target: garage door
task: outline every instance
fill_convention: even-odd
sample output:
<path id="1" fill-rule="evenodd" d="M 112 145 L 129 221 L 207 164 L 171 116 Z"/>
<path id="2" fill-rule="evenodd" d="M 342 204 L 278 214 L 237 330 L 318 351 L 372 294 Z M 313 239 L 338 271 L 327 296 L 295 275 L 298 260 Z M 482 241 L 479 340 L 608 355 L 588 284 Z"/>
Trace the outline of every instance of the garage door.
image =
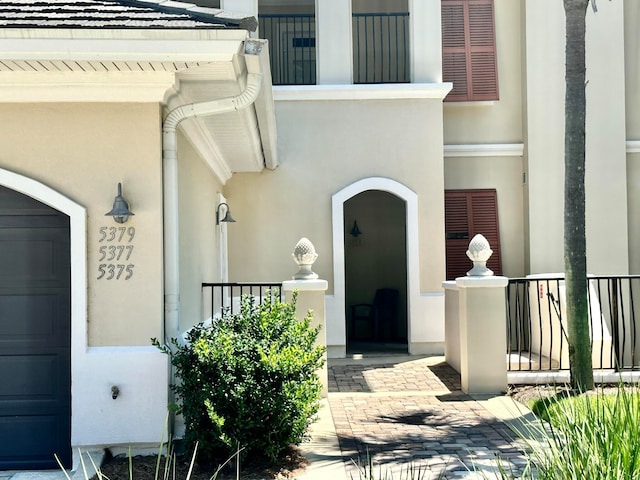
<path id="1" fill-rule="evenodd" d="M 69 217 L 22 194 L 0 186 L 0 470 L 56 468 L 54 453 L 69 467 L 71 460 L 70 433 L 71 408 L 70 379 L 70 349 L 71 337 L 70 304 L 70 246 Z"/>

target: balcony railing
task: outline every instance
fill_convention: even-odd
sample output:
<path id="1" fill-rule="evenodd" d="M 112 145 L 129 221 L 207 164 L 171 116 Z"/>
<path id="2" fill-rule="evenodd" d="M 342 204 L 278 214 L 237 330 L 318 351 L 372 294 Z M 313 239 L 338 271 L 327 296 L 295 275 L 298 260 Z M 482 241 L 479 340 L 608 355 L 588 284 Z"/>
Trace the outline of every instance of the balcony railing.
<path id="1" fill-rule="evenodd" d="M 531 277 L 510 279 L 507 294 L 507 327 L 509 371 L 556 371 L 569 369 L 564 279 L 557 277 Z M 640 369 L 639 319 L 635 313 L 640 306 L 640 275 L 622 275 L 618 276 L 589 276 L 589 316 L 592 353 L 592 365 L 594 369 L 619 371 Z"/>
<path id="2" fill-rule="evenodd" d="M 406 83 L 410 81 L 409 60 L 409 13 L 353 13 L 352 40 L 354 67 L 354 83 Z M 272 80 L 274 85 L 308 85 L 316 83 L 316 31 L 314 14 L 260 14 L 259 19 L 259 30 L 261 38 L 269 39 Z"/>
<path id="3" fill-rule="evenodd" d="M 353 13 L 354 77 L 354 83 L 368 84 L 375 83 L 406 83 L 410 81 L 409 72 L 409 13 Z"/>
<path id="4" fill-rule="evenodd" d="M 203 311 L 208 313 L 208 318 L 212 319 L 225 314 L 234 314 L 240 312 L 240 303 L 243 296 L 247 295 L 255 297 L 257 302 L 270 301 L 274 299 L 282 300 L 282 283 L 202 283 L 202 289 Z"/>
<path id="5" fill-rule="evenodd" d="M 269 40 L 272 81 L 274 85 L 311 85 L 316 83 L 315 20 L 315 14 L 292 14 L 288 15 L 272 14 L 260 14 L 259 19 L 259 29 L 260 37 Z"/>

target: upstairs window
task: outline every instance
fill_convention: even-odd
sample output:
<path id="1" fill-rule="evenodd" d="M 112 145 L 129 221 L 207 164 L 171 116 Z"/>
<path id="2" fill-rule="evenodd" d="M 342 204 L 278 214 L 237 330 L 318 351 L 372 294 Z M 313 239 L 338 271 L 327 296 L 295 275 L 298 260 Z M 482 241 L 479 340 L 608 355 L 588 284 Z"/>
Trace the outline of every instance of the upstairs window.
<path id="1" fill-rule="evenodd" d="M 453 83 L 453 90 L 446 96 L 446 101 L 487 101 L 498 100 L 498 83 L 495 41 L 494 12 L 493 0 L 441 0 L 443 63 L 443 81 Z"/>

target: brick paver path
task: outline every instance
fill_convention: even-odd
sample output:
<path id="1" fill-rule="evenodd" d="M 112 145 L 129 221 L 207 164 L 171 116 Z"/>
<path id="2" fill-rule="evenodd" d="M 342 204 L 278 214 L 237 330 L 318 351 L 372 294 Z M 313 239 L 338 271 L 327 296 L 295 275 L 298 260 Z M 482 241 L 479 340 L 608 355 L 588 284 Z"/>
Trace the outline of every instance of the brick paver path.
<path id="1" fill-rule="evenodd" d="M 412 465 L 428 472 L 424 479 L 482 478 L 496 468 L 495 458 L 499 458 L 503 467 L 519 475 L 526 462 L 512 431 L 472 398 L 460 391 L 460 376 L 445 363 L 437 363 L 431 358 L 404 357 L 395 361 L 387 361 L 382 357 L 377 364 L 329 361 L 329 401 L 343 457 L 347 460 L 347 473 L 355 479 L 359 478 L 354 462 L 365 462 L 368 457 L 374 460 L 376 472 L 395 471 Z M 484 470 L 482 474 L 474 473 L 473 469 Z"/>

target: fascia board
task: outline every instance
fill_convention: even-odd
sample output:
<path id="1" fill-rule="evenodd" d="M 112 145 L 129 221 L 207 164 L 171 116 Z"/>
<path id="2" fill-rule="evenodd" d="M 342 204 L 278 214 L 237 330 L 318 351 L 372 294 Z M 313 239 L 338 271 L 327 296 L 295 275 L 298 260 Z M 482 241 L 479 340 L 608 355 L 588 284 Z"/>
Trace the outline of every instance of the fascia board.
<path id="1" fill-rule="evenodd" d="M 241 51 L 242 42 L 237 40 L 207 41 L 175 40 L 104 40 L 100 39 L 84 40 L 40 39 L 0 39 L 0 58 L 8 60 L 56 60 L 151 61 L 228 61 Z"/>
<path id="2" fill-rule="evenodd" d="M 164 100 L 166 93 L 174 84 L 174 72 L 51 72 L 43 74 L 42 72 L 0 72 L 0 102 L 12 103 L 17 102 L 160 102 Z"/>

